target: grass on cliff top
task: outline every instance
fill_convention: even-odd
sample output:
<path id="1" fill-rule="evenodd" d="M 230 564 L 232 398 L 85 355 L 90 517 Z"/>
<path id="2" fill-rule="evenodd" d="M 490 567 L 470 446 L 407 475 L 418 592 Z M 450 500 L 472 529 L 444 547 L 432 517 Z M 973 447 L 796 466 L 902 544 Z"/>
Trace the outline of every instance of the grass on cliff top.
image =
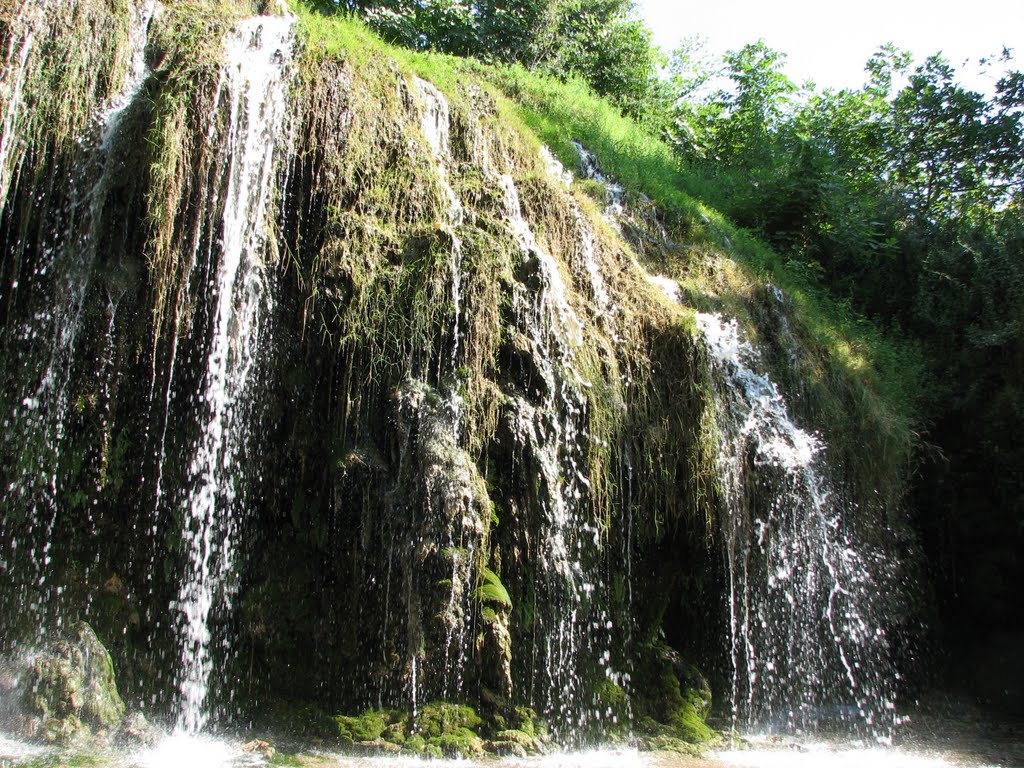
<path id="1" fill-rule="evenodd" d="M 920 352 L 907 341 L 887 334 L 789 269 L 780 256 L 748 233 L 734 226 L 705 201 L 715 199 L 706 179 L 683 168 L 669 148 L 579 81 L 566 82 L 519 66 L 493 66 L 448 55 L 416 52 L 386 44 L 356 19 L 344 16 L 321 16 L 296 0 L 291 5 L 299 17 L 305 57 L 342 58 L 356 63 L 384 57 L 395 62 L 397 69 L 430 81 L 454 99 L 471 82 L 488 92 L 498 105 L 499 120 L 529 141 L 546 144 L 568 169 L 578 170 L 579 162 L 572 140 L 580 142 L 597 156 L 603 172 L 629 190 L 644 194 L 656 205 L 673 239 L 681 248 L 665 252 L 659 262 L 646 264 L 649 271 L 665 273 L 681 282 L 685 303 L 701 311 L 723 311 L 736 318 L 756 337 L 757 298 L 769 282 L 783 290 L 795 332 L 810 352 L 810 361 L 789 376 L 809 378 L 809 385 L 799 382 L 819 423 L 835 440 L 849 442 L 847 455 L 871 454 L 870 464 L 855 471 L 865 479 L 877 470 L 889 475 L 903 475 L 913 445 L 922 365 Z M 786 386 L 786 371 L 775 371 Z"/>

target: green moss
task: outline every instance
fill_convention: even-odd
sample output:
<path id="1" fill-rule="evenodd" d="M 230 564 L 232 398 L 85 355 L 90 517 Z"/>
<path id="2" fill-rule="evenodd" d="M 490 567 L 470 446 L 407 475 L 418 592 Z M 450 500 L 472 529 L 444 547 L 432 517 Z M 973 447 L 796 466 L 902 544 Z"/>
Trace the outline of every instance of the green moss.
<path id="1" fill-rule="evenodd" d="M 484 722 L 477 714 L 473 708 L 467 705 L 442 702 L 434 702 L 424 706 L 415 721 L 414 726 L 416 730 L 429 740 L 463 729 L 470 730 L 480 727 Z"/>
<path id="2" fill-rule="evenodd" d="M 423 753 L 427 746 L 427 742 L 423 735 L 416 733 L 411 733 L 404 741 L 404 746 L 407 751 L 413 753 Z"/>
<path id="3" fill-rule="evenodd" d="M 715 740 L 719 735 L 708 726 L 692 703 L 686 702 L 670 714 L 666 724 L 673 735 L 689 743 L 700 744 Z"/>
<path id="4" fill-rule="evenodd" d="M 717 739 L 717 733 L 706 724 L 705 720 L 710 710 L 710 689 L 703 675 L 694 667 L 684 661 L 664 643 L 651 643 L 643 645 L 636 667 L 633 703 L 638 719 L 639 731 L 647 736 L 681 740 L 693 744 L 701 744 Z"/>
<path id="5" fill-rule="evenodd" d="M 477 756 L 483 754 L 484 748 L 482 739 L 474 732 L 466 728 L 459 728 L 430 741 L 431 744 L 436 744 L 443 756 L 450 758 Z"/>
<path id="6" fill-rule="evenodd" d="M 65 636 L 53 642 L 35 657 L 30 668 L 23 695 L 23 704 L 29 719 L 28 727 L 38 739 L 68 747 L 87 743 L 94 731 L 110 730 L 118 725 L 124 713 L 125 706 L 117 690 L 112 661 L 108 652 L 89 625 L 78 621 Z"/>
<path id="7" fill-rule="evenodd" d="M 368 710 L 360 715 L 354 716 L 337 715 L 334 719 L 338 737 L 346 744 L 375 741 L 381 738 L 388 726 L 399 721 L 402 717 L 401 713 L 395 711 L 381 710 Z"/>
<path id="8" fill-rule="evenodd" d="M 167 319 L 174 321 L 173 333 L 182 334 L 187 330 L 194 308 L 189 305 L 187 278 L 192 266 L 189 260 L 199 244 L 191 242 L 201 230 L 197 220 L 212 203 L 207 179 L 216 160 L 216 149 L 209 140 L 215 135 L 201 125 L 214 111 L 225 35 L 241 17 L 252 10 L 251 3 L 228 0 L 201 0 L 197 2 L 170 1 L 154 21 L 149 44 L 150 56 L 154 61 L 148 94 L 152 107 L 152 120 L 145 136 L 149 154 L 149 186 L 146 193 L 147 219 L 151 235 L 147 239 L 147 256 L 154 294 L 152 305 L 154 342 L 159 339 Z"/>
<path id="9" fill-rule="evenodd" d="M 513 720 L 514 729 L 522 732 L 531 738 L 537 739 L 543 737 L 548 732 L 544 722 L 532 708 L 520 706 L 516 706 L 513 710 L 515 716 Z"/>
<path id="10" fill-rule="evenodd" d="M 36 42 L 30 48 L 22 69 L 17 73 L 23 80 L 22 92 L 30 102 L 11 112 L 11 118 L 24 140 L 16 145 L 14 153 L 27 156 L 40 168 L 54 151 L 59 154 L 75 154 L 78 149 L 76 142 L 86 133 L 98 105 L 118 92 L 128 74 L 130 47 L 131 4 L 126 0 L 84 0 L 66 8 L 66 12 L 45 14 L 40 28 L 33 30 Z M 19 19 L 11 19 L 12 45 L 19 41 Z M 15 167 L 19 161 L 15 157 L 9 167 Z"/>

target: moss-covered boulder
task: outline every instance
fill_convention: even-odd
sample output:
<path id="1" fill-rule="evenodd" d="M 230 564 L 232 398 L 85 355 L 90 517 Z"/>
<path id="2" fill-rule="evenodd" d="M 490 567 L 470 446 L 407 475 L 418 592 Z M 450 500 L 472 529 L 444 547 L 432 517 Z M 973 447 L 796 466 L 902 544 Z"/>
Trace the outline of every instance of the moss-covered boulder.
<path id="1" fill-rule="evenodd" d="M 493 738 L 484 742 L 484 749 L 488 752 L 500 756 L 526 757 L 530 755 L 538 754 L 542 748 L 541 742 L 537 737 L 522 730 L 510 729 L 496 732 Z"/>
<path id="2" fill-rule="evenodd" d="M 21 730 L 24 736 L 51 743 L 70 745 L 82 743 L 97 735 L 108 734 L 119 725 L 124 714 L 125 706 L 118 692 L 111 657 L 90 626 L 84 622 L 77 622 L 66 635 L 53 642 L 33 659 L 23 681 Z"/>
<path id="3" fill-rule="evenodd" d="M 342 745 L 362 754 L 383 755 L 402 753 L 434 758 L 477 757 L 488 753 L 501 755 L 524 756 L 539 753 L 548 739 L 546 727 L 531 709 L 507 706 L 504 713 L 488 713 L 483 718 L 469 705 L 447 702 L 433 702 L 425 705 L 413 716 L 397 710 L 368 710 L 358 715 L 337 715 L 333 719 L 337 739 Z"/>
<path id="4" fill-rule="evenodd" d="M 692 744 L 702 744 L 714 740 L 719 735 L 704 722 L 711 710 L 711 691 L 707 680 L 696 667 L 685 660 L 673 649 L 663 642 L 653 642 L 643 647 L 636 670 L 638 684 L 635 688 L 634 704 L 638 720 L 638 731 L 658 741 L 657 748 L 664 748 L 660 741 L 678 740 Z"/>
<path id="5" fill-rule="evenodd" d="M 333 718 L 337 729 L 337 735 L 341 742 L 346 745 L 371 743 L 382 740 L 386 731 L 391 741 L 401 742 L 400 737 L 404 730 L 402 726 L 403 714 L 397 711 L 389 710 L 378 710 L 370 709 L 359 715 L 351 716 L 339 715 Z"/>
<path id="6" fill-rule="evenodd" d="M 430 753 L 438 751 L 445 757 L 463 757 L 484 754 L 484 742 L 476 732 L 484 723 L 474 709 L 466 705 L 443 702 L 436 702 L 424 706 L 414 723 L 415 732 L 423 736 Z"/>

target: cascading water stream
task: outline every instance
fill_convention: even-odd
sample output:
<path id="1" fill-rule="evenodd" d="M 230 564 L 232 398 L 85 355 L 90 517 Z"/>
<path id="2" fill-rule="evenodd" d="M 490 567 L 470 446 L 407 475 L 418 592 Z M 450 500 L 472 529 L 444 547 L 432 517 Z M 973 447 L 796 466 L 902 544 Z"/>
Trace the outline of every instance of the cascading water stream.
<path id="1" fill-rule="evenodd" d="M 608 179 L 601 171 L 596 156 L 579 142 L 571 141 L 572 145 L 576 150 L 579 157 L 584 176 L 600 183 L 606 188 L 606 215 L 616 226 L 618 218 L 622 216 L 625 210 L 623 202 L 625 191 L 621 185 Z"/>
<path id="2" fill-rule="evenodd" d="M 463 245 L 454 230 L 463 223 L 465 216 L 464 208 L 448 178 L 447 164 L 450 160 L 450 109 L 446 98 L 433 84 L 416 77 L 414 81 L 426 108 L 421 121 L 421 129 L 431 149 L 441 186 L 447 199 L 446 224 L 451 228 L 452 243 L 450 268 L 453 315 L 451 362 L 453 367 L 457 366 L 460 343 L 461 295 L 461 278 L 463 254 Z"/>
<path id="3" fill-rule="evenodd" d="M 796 427 L 774 382 L 757 370 L 761 362 L 755 349 L 741 337 L 736 321 L 724 321 L 719 315 L 697 313 L 697 323 L 708 347 L 714 384 L 719 438 L 718 468 L 725 505 L 722 527 L 728 565 L 734 724 L 800 731 L 826 721 L 842 721 L 867 728 L 874 736 L 887 739 L 893 725 L 895 676 L 890 663 L 879 579 L 885 566 L 884 558 L 854 533 L 855 506 L 845 501 L 829 475 L 822 439 Z"/>
<path id="4" fill-rule="evenodd" d="M 271 304 L 266 263 L 266 230 L 272 210 L 277 168 L 287 139 L 288 91 L 294 32 L 292 18 L 260 17 L 244 20 L 227 36 L 218 107 L 227 111 L 227 133 L 222 154 L 227 165 L 220 259 L 213 288 L 215 302 L 202 403 L 207 415 L 190 467 L 191 480 L 183 536 L 188 566 L 180 584 L 177 607 L 181 615 L 181 648 L 177 731 L 195 734 L 204 729 L 210 718 L 207 702 L 213 665 L 210 622 L 215 611 L 230 609 L 235 530 L 244 504 L 237 491 L 238 460 L 248 438 L 249 422 L 248 404 L 261 351 L 261 329 Z"/>

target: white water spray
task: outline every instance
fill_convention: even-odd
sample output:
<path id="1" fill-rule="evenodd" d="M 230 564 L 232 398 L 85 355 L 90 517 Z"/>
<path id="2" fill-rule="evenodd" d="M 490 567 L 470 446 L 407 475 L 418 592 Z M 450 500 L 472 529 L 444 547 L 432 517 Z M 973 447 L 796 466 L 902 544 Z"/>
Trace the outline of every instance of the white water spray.
<path id="1" fill-rule="evenodd" d="M 59 626 L 62 620 L 49 585 L 52 556 L 52 534 L 58 520 L 59 462 L 70 405 L 69 392 L 77 344 L 93 271 L 98 256 L 104 213 L 116 170 L 111 158 L 117 131 L 149 72 L 143 55 L 156 2 L 150 1 L 134 11 L 130 41 L 131 69 L 118 94 L 99 106 L 88 132 L 80 138 L 82 166 L 67 181 L 72 193 L 66 219 L 58 219 L 41 251 L 31 282 L 54 294 L 19 330 L 16 341 L 25 345 L 27 359 L 34 359 L 40 346 L 44 362 L 38 381 L 21 395 L 20 408 L 3 421 L 4 430 L 27 446 L 35 445 L 35 460 L 6 491 L 26 509 L 27 529 L 11 532 L 11 550 L 16 551 L 20 537 L 29 540 L 29 558 L 35 571 L 35 583 L 30 585 L 30 599 L 24 600 L 35 618 L 39 638 L 51 623 Z M 24 3 L 14 23 L 9 56 L 18 51 L 0 80 L 4 112 L 3 132 L 0 136 L 0 212 L 9 189 L 13 147 L 18 143 L 22 88 L 28 75 L 28 62 L 37 35 L 42 32 L 50 2 Z"/>
<path id="2" fill-rule="evenodd" d="M 894 682 L 877 580 L 885 564 L 883 558 L 857 536 L 854 529 L 855 506 L 845 501 L 829 475 L 822 438 L 796 426 L 776 385 L 758 369 L 762 363 L 755 349 L 741 337 L 736 321 L 724 321 L 720 316 L 698 313 L 696 318 L 710 354 L 715 390 L 719 439 L 718 468 L 726 509 L 722 524 L 728 563 L 734 721 L 753 726 L 796 731 L 834 720 L 864 726 L 874 735 L 886 739 L 894 722 Z"/>

